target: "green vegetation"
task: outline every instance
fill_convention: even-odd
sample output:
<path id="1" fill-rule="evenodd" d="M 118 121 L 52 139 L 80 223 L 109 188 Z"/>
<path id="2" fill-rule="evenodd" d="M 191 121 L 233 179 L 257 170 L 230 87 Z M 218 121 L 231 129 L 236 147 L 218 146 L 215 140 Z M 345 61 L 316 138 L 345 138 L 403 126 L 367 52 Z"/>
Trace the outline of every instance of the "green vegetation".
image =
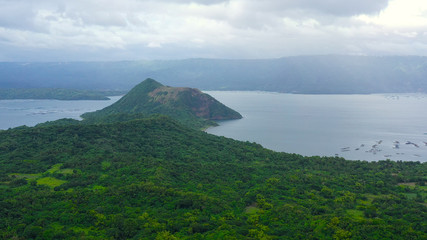
<path id="1" fill-rule="evenodd" d="M 37 184 L 41 185 L 45 185 L 50 187 L 52 188 L 57 187 L 65 183 L 66 183 L 66 181 L 57 179 L 53 177 L 44 177 L 36 180 Z"/>
<path id="2" fill-rule="evenodd" d="M 108 96 L 116 95 L 122 92 L 115 92 L 111 91 L 105 92 L 86 90 L 61 89 L 41 88 L 27 89 L 29 88 L 17 88 L 13 89 L 0 89 L 0 100 L 11 99 L 45 99 L 68 100 L 108 100 Z"/>
<path id="3" fill-rule="evenodd" d="M 56 173 L 63 174 L 71 174 L 73 173 L 73 169 L 68 169 L 60 168 L 64 165 L 61 163 L 60 163 L 53 165 L 53 166 L 45 172 L 52 174 Z"/>
<path id="4" fill-rule="evenodd" d="M 89 122 L 111 122 L 111 118 L 135 116 L 137 118 L 154 114 L 161 114 L 169 116 L 188 126 L 198 128 L 198 129 L 217 125 L 213 120 L 226 120 L 243 118 L 240 114 L 233 110 L 227 107 L 210 96 L 196 89 L 186 88 L 176 88 L 164 86 L 153 79 L 147 79 L 136 86 L 119 100 L 115 103 L 101 110 L 95 112 L 82 114 L 82 117 Z"/>
<path id="5" fill-rule="evenodd" d="M 378 162 L 350 161 L 334 157 L 305 157 L 295 154 L 279 153 L 263 148 L 258 144 L 214 136 L 185 126 L 167 116 L 153 116 L 148 118 L 121 122 L 51 125 L 11 129 L 0 132 L 0 239 L 362 239 L 427 239 L 426 175 L 427 163 L 382 161 Z"/>
<path id="6" fill-rule="evenodd" d="M 35 179 L 40 177 L 42 175 L 40 174 L 27 174 L 15 173 L 11 173 L 13 174 L 9 174 L 9 178 L 10 176 L 13 180 L 14 178 L 18 179 Z"/>

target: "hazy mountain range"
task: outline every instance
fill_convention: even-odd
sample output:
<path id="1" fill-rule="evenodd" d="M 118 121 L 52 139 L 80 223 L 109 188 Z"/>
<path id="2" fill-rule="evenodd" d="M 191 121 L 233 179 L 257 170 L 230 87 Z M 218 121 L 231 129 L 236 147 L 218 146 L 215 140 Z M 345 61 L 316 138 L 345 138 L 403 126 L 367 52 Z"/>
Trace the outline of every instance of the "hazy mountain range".
<path id="1" fill-rule="evenodd" d="M 0 63 L 0 88 L 63 88 L 101 90 L 128 90 L 145 78 L 153 78 L 172 86 L 190 86 L 204 90 L 255 90 L 291 93 L 394 93 L 403 92 L 427 92 L 427 57 L 412 56 L 386 57 L 354 56 L 302 56 L 274 59 L 240 60 L 205 59 L 135 61 L 109 62 L 21 63 L 11 62 Z"/>

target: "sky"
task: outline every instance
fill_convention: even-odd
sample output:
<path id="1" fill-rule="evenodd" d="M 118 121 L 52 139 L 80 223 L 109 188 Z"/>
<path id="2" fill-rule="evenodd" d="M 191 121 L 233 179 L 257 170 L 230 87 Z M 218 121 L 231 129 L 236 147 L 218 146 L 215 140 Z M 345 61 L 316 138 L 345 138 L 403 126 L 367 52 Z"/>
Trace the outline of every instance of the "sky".
<path id="1" fill-rule="evenodd" d="M 327 55 L 331 54 L 384 56 L 393 55 L 427 55 L 427 0 L 421 0 L 172 0 L 0 0 L 0 61 L 109 61 L 163 59 L 208 58 L 246 59 L 275 58 L 304 55 Z"/>

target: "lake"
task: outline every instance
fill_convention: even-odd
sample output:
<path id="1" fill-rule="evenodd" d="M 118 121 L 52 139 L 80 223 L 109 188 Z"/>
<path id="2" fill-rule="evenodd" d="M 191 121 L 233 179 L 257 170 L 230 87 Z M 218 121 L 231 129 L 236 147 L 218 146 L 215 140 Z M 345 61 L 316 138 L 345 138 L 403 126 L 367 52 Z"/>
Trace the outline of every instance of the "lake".
<path id="1" fill-rule="evenodd" d="M 232 138 L 245 141 L 257 142 L 267 148 L 274 150 L 301 154 L 307 156 L 317 155 L 324 156 L 339 156 L 353 160 L 380 160 L 384 159 L 427 162 L 427 126 L 427 95 L 417 94 L 384 94 L 362 95 L 304 95 L 263 92 L 252 92 L 206 91 L 206 92 L 243 115 L 244 119 L 220 122 L 220 126 L 207 129 L 208 133 Z M 6 129 L 23 125 L 32 126 L 42 122 L 65 118 L 80 119 L 80 114 L 101 109 L 117 101 L 121 97 L 113 97 L 107 101 L 81 101 L 37 100 L 0 100 L 0 129 Z"/>
<path id="2" fill-rule="evenodd" d="M 70 101 L 50 100 L 0 100 L 0 129 L 6 129 L 24 125 L 29 126 L 33 126 L 39 123 L 65 118 L 81 119 L 80 115 L 86 112 L 89 112 L 101 109 L 112 104 L 120 98 L 120 96 L 109 97 L 111 100 L 74 100 Z"/>
<path id="3" fill-rule="evenodd" d="M 425 162 L 427 158 L 427 95 L 419 94 L 383 94 L 361 95 L 310 95 L 288 94 L 265 92 L 248 92 L 206 91 L 211 95 L 223 103 L 239 112 L 243 115 L 243 119 L 221 122 L 219 127 L 209 128 L 207 132 L 217 135 L 229 137 L 235 139 L 260 143 L 264 147 L 274 150 L 301 154 L 307 156 L 319 155 L 324 156 L 339 156 L 353 160 L 384 160 L 384 159 Z"/>

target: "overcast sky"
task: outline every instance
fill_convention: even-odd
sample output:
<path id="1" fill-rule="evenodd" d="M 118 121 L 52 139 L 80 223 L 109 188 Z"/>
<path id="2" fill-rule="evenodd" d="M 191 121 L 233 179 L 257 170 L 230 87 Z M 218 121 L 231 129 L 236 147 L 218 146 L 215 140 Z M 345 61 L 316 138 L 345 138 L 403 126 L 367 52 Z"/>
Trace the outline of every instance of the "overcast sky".
<path id="1" fill-rule="evenodd" d="M 199 58 L 273 58 L 302 55 L 337 54 L 366 55 L 427 55 L 427 0 L 119 0 L 0 0 L 0 61 L 70 61 L 168 59 Z"/>

